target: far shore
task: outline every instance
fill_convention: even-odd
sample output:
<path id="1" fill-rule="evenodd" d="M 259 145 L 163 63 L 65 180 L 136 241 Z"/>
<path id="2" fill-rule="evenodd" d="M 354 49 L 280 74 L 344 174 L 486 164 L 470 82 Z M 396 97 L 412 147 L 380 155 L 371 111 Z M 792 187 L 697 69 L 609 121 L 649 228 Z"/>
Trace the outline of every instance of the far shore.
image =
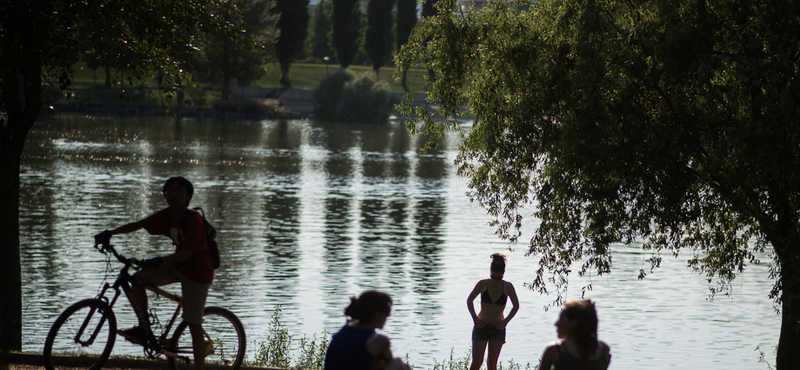
<path id="1" fill-rule="evenodd" d="M 43 107 L 47 110 L 52 109 L 55 113 L 64 112 L 99 115 L 122 116 L 168 116 L 202 118 L 263 119 L 306 119 L 313 118 L 314 106 L 314 91 L 309 89 L 286 89 L 252 88 L 243 98 L 251 99 L 257 104 L 241 104 L 219 105 L 212 107 L 197 107 L 187 103 L 180 107 L 156 106 L 125 104 L 92 103 L 74 102 L 59 103 Z M 418 93 L 412 94 L 415 104 L 425 104 L 427 94 Z M 394 102 L 398 103 L 406 97 L 405 93 L 394 92 L 392 98 Z M 393 114 L 399 117 L 400 113 L 395 110 Z"/>

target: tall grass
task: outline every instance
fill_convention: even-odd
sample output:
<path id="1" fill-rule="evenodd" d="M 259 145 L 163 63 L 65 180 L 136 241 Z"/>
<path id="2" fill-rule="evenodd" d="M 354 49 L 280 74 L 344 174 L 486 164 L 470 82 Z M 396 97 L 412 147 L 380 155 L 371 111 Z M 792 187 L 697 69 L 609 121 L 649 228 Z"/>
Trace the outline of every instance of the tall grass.
<path id="1" fill-rule="evenodd" d="M 304 369 L 322 369 L 330 335 L 326 331 L 319 335 L 315 334 L 310 338 L 304 334 L 299 340 L 293 352 L 292 338 L 287 328 L 280 322 L 282 309 L 279 304 L 273 313 L 266 337 L 264 341 L 257 342 L 257 347 L 254 364 L 258 365 L 283 368 Z"/>
<path id="2" fill-rule="evenodd" d="M 256 343 L 255 365 L 302 370 L 323 369 L 325 355 L 331 335 L 328 331 L 310 336 L 304 335 L 295 342 L 286 327 L 281 323 L 282 311 L 281 306 L 277 306 L 271 317 L 271 321 L 264 340 Z M 468 350 L 462 357 L 454 357 L 454 349 L 451 349 L 450 357 L 439 363 L 435 358 L 432 370 L 469 370 L 471 355 Z M 523 366 L 511 359 L 498 364 L 498 370 L 538 370 L 538 366 L 533 366 L 529 363 Z M 405 361 L 415 370 L 423 370 L 422 368 L 409 363 L 409 358 L 406 352 Z"/>
<path id="3" fill-rule="evenodd" d="M 458 358 L 454 357 L 454 349 L 451 348 L 450 357 L 442 362 L 440 363 L 434 358 L 434 367 L 430 370 L 469 370 L 471 362 L 471 354 L 468 350 L 462 357 Z M 498 370 L 538 370 L 539 366 L 537 365 L 533 366 L 528 362 L 524 367 L 512 359 L 510 359 L 504 362 L 500 361 L 498 364 Z M 480 369 L 486 369 L 485 364 Z"/>

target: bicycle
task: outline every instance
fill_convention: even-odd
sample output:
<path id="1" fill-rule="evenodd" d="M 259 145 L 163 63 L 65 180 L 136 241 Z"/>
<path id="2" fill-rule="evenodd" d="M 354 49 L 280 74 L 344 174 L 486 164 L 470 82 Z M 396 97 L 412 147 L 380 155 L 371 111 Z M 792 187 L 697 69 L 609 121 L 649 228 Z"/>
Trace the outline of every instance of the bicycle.
<path id="1" fill-rule="evenodd" d="M 171 329 L 176 322 L 183 306 L 181 297 L 168 292 L 129 273 L 130 268 L 137 270 L 142 268 L 142 261 L 120 255 L 112 245 L 107 243 L 94 247 L 105 255 L 110 267 L 112 254 L 123 265 L 113 285 L 105 281 L 96 297 L 79 301 L 69 307 L 56 319 L 47 336 L 43 353 L 45 369 L 52 370 L 67 368 L 85 368 L 89 370 L 97 370 L 103 367 L 110 355 L 117 335 L 117 320 L 112 308 L 122 293 L 131 294 L 133 283 L 143 284 L 147 289 L 178 304 L 166 326 L 162 328 L 154 309 L 145 314 L 135 307 L 136 316 L 145 315 L 151 324 L 152 336 L 143 344 L 145 356 L 151 360 L 165 356 L 171 370 L 193 369 L 192 339 L 185 321 L 180 322 L 170 336 Z M 206 306 L 202 325 L 206 342 L 206 363 L 220 365 L 226 370 L 237 370 L 243 363 L 246 347 L 246 341 L 244 327 L 236 315 L 228 310 L 220 307 Z M 157 329 L 161 334 L 156 336 Z"/>

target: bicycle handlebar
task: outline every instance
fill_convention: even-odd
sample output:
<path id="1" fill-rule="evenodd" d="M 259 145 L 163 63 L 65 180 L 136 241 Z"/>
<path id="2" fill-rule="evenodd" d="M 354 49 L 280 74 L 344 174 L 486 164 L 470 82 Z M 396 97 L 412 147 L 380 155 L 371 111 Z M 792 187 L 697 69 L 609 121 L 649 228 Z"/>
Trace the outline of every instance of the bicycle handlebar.
<path id="1" fill-rule="evenodd" d="M 128 258 L 121 255 L 117 252 L 113 245 L 111 245 L 109 241 L 105 243 L 97 244 L 94 245 L 94 248 L 104 254 L 108 254 L 109 252 L 120 262 L 128 266 L 141 267 L 142 261 L 135 258 Z"/>

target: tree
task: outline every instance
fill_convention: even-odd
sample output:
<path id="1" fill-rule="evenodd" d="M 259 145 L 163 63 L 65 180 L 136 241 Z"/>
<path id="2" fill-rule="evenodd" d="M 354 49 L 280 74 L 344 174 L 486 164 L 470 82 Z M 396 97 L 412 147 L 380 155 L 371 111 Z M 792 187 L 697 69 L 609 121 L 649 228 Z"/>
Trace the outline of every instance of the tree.
<path id="1" fill-rule="evenodd" d="M 380 68 L 388 62 L 392 58 L 394 39 L 392 34 L 393 28 L 392 12 L 393 4 L 393 0 L 369 0 L 367 7 L 367 28 L 365 38 L 365 47 L 368 55 L 372 63 L 374 73 L 378 76 Z"/>
<path id="2" fill-rule="evenodd" d="M 407 43 L 412 30 L 413 30 L 417 22 L 417 4 L 416 0 L 397 0 L 396 25 L 396 31 L 397 35 L 396 40 L 396 50 L 399 51 L 403 45 Z"/>
<path id="3" fill-rule="evenodd" d="M 240 10 L 236 13 L 222 15 L 227 21 L 241 24 L 252 44 L 238 44 L 230 35 L 210 35 L 206 37 L 208 45 L 202 54 L 198 54 L 193 63 L 197 68 L 198 78 L 204 82 L 217 83 L 221 84 L 221 100 L 229 100 L 232 79 L 236 79 L 237 86 L 246 86 L 266 74 L 265 64 L 272 53 L 278 35 L 276 28 L 278 17 L 270 12 L 275 5 L 276 0 L 234 0 L 233 4 Z"/>
<path id="4" fill-rule="evenodd" d="M 800 66 L 800 3 L 780 1 L 751 2 L 684 0 L 604 1 L 554 0 L 550 1 L 489 2 L 483 11 L 459 15 L 444 12 L 422 21 L 399 57 L 401 70 L 420 64 L 433 71 L 428 100 L 440 103 L 438 112 L 419 107 L 421 119 L 408 122 L 413 131 L 439 136 L 458 125 L 447 117 L 459 115 L 462 107 L 475 118 L 457 157 L 459 173 L 470 178 L 470 197 L 488 209 L 501 235 L 514 243 L 531 221 L 520 211 L 524 205 L 535 205 L 530 214 L 540 220 L 529 246 L 530 254 L 539 257 L 537 273 L 530 286 L 543 293 L 554 285 L 560 298 L 574 263 L 579 274 L 611 272 L 613 244 L 641 240 L 650 255 L 651 270 L 661 264 L 661 253 L 691 253 L 689 266 L 708 278 L 712 295 L 729 292 L 731 282 L 764 252 L 769 252 L 775 285 L 767 295 L 781 305 L 782 323 L 776 362 L 779 370 L 800 369 L 800 251 L 800 104 L 800 86 L 795 79 Z"/>
<path id="5" fill-rule="evenodd" d="M 311 56 L 318 60 L 322 60 L 327 57 L 330 59 L 334 57 L 334 52 L 331 46 L 331 41 L 332 25 L 331 20 L 332 6 L 330 0 L 320 0 L 315 7 L 311 20 L 311 30 L 309 38 L 309 42 L 311 46 Z"/>
<path id="6" fill-rule="evenodd" d="M 332 0 L 333 43 L 337 59 L 342 68 L 347 68 L 353 61 L 358 51 L 361 34 L 361 15 L 360 2 L 357 0 Z"/>
<path id="7" fill-rule="evenodd" d="M 421 14 L 422 17 L 426 17 L 433 16 L 437 14 L 437 9 L 436 4 L 437 4 L 439 0 L 421 0 L 422 5 Z"/>
<path id="8" fill-rule="evenodd" d="M 273 10 L 273 12 L 280 15 L 278 26 L 280 33 L 276 47 L 276 51 L 280 66 L 281 72 L 281 84 L 287 86 L 290 84 L 289 75 L 290 66 L 298 55 L 303 51 L 308 33 L 309 13 L 309 0 L 277 0 L 276 6 Z"/>
<path id="9" fill-rule="evenodd" d="M 407 43 L 410 35 L 417 22 L 417 0 L 397 0 L 396 25 L 396 31 L 397 35 L 396 40 L 397 49 L 398 53 L 402 46 Z M 401 84 L 405 92 L 409 92 L 407 84 L 407 71 L 401 75 Z"/>
<path id="10" fill-rule="evenodd" d="M 0 351 L 21 350 L 22 336 L 19 215 L 20 160 L 25 139 L 47 100 L 42 85 L 55 84 L 66 90 L 70 85 L 73 71 L 70 57 L 90 49 L 102 59 L 101 65 L 106 65 L 123 74 L 130 84 L 152 78 L 172 84 L 183 72 L 184 65 L 203 45 L 197 43 L 196 35 L 220 33 L 240 34 L 236 26 L 223 20 L 218 14 L 236 11 L 224 1 L 210 0 L 196 0 L 189 2 L 169 2 L 58 0 L 41 2 L 21 0 L 5 2 L 0 17 L 0 110 L 4 119 L 0 125 L 0 236 L 0 291 L 3 295 L 0 306 Z M 113 52 L 124 49 L 125 53 Z"/>

